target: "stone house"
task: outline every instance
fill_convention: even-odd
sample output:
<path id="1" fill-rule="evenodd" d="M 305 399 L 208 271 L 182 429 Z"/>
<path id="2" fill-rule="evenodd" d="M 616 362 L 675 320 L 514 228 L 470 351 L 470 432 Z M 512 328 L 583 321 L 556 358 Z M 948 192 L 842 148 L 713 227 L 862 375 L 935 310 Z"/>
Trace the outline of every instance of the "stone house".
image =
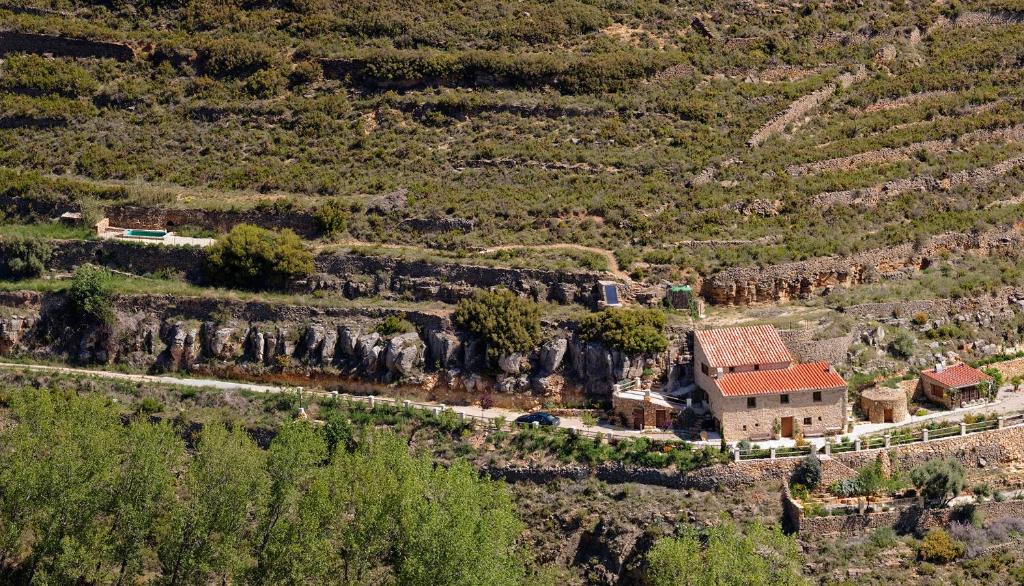
<path id="1" fill-rule="evenodd" d="M 970 403 L 987 399 L 993 381 L 991 377 L 978 370 L 966 364 L 961 363 L 951 366 L 937 365 L 933 368 L 921 372 L 921 389 L 927 399 L 950 408 L 958 408 Z"/>
<path id="2" fill-rule="evenodd" d="M 661 393 L 638 388 L 620 389 L 612 393 L 612 407 L 615 414 L 624 422 L 626 426 L 638 430 L 671 429 L 676 418 L 682 411 L 685 405 L 670 399 Z"/>
<path id="3" fill-rule="evenodd" d="M 798 433 L 806 436 L 842 432 L 848 419 L 847 386 L 844 380 L 827 362 L 797 364 L 773 326 L 751 326 L 697 331 L 694 335 L 695 378 L 697 385 L 705 395 L 716 423 L 726 441 L 780 437 L 793 437 Z"/>

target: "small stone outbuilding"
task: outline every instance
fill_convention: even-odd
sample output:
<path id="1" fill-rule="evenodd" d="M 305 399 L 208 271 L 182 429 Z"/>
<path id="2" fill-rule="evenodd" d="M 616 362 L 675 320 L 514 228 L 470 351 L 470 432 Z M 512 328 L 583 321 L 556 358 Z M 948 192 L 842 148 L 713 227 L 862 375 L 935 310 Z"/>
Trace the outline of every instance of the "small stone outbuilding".
<path id="1" fill-rule="evenodd" d="M 683 406 L 670 400 L 660 393 L 637 389 L 635 390 L 619 390 L 613 393 L 612 398 L 613 412 L 629 427 L 638 430 L 671 429 L 674 425 L 676 417 L 681 413 Z"/>
<path id="2" fill-rule="evenodd" d="M 907 398 L 905 392 L 899 388 L 879 387 L 873 387 L 862 392 L 860 402 L 861 408 L 868 417 L 871 423 L 894 423 L 906 420 L 909 416 L 907 404 Z"/>
<path id="3" fill-rule="evenodd" d="M 923 392 L 928 399 L 952 409 L 959 408 L 971 403 L 982 402 L 988 399 L 990 393 L 995 392 L 992 388 L 993 379 L 979 370 L 962 363 L 949 366 L 938 364 L 932 369 L 922 371 L 920 379 Z"/>

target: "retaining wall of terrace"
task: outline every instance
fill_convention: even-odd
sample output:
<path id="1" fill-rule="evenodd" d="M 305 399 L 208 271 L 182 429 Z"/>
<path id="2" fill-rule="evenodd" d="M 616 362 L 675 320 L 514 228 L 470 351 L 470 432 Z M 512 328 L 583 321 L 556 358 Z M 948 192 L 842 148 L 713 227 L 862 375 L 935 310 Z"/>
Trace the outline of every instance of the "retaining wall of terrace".
<path id="1" fill-rule="evenodd" d="M 12 53 L 25 53 L 48 54 L 63 57 L 90 58 L 106 58 L 122 61 L 133 61 L 136 57 L 135 52 L 130 46 L 120 43 L 65 37 L 53 35 L 5 30 L 0 30 L 0 56 Z"/>
<path id="2" fill-rule="evenodd" d="M 335 289 L 348 298 L 396 294 L 420 300 L 436 300 L 454 302 L 480 288 L 504 287 L 519 294 L 553 302 L 591 304 L 595 284 L 606 275 L 593 272 L 564 272 L 544 270 L 503 268 L 404 260 L 390 257 L 358 255 L 338 252 L 318 255 L 314 261 L 319 276 L 310 279 L 308 286 L 320 289 Z M 54 253 L 48 266 L 50 270 L 70 271 L 85 263 L 99 264 L 113 269 L 140 274 L 149 274 L 165 271 L 181 273 L 187 280 L 199 284 L 204 282 L 204 253 L 200 248 L 137 243 L 115 240 L 61 241 L 54 244 Z"/>

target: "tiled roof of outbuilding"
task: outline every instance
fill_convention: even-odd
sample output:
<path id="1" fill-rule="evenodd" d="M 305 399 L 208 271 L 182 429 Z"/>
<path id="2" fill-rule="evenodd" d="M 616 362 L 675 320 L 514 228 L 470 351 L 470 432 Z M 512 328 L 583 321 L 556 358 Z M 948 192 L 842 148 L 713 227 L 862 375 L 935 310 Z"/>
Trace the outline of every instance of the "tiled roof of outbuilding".
<path id="1" fill-rule="evenodd" d="M 976 369 L 963 363 L 945 367 L 940 372 L 936 372 L 934 368 L 928 370 L 922 371 L 921 375 L 932 380 L 947 388 L 960 388 L 974 385 L 991 380 L 991 377 Z"/>
<path id="2" fill-rule="evenodd" d="M 696 343 L 702 348 L 710 368 L 763 364 L 787 363 L 793 361 L 792 356 L 782 341 L 776 329 L 768 325 L 751 326 L 700 330 L 694 332 Z"/>
<path id="3" fill-rule="evenodd" d="M 784 369 L 765 370 L 723 374 L 715 381 L 724 396 L 743 396 L 773 394 L 841 388 L 847 387 L 844 379 L 825 362 L 797 364 Z"/>

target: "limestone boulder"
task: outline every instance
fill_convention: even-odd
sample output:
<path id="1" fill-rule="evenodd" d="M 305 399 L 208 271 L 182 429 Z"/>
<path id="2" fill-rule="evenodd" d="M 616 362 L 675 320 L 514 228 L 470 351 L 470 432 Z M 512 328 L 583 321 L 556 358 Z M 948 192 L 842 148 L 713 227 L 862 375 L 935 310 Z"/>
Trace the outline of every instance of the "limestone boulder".
<path id="1" fill-rule="evenodd" d="M 418 372 L 422 366 L 425 352 L 425 345 L 417 333 L 408 333 L 395 336 L 388 341 L 385 353 L 385 366 L 387 370 L 400 376 L 409 376 Z"/>
<path id="2" fill-rule="evenodd" d="M 456 335 L 447 331 L 436 331 L 429 331 L 427 338 L 429 351 L 429 359 L 433 365 L 438 368 L 445 369 L 458 366 L 459 358 L 459 354 L 462 349 L 462 343 Z"/>
<path id="3" fill-rule="evenodd" d="M 507 353 L 501 355 L 498 360 L 499 369 L 506 374 L 511 375 L 517 375 L 529 370 L 529 360 L 527 356 L 521 353 Z"/>
<path id="4" fill-rule="evenodd" d="M 564 338 L 555 338 L 543 344 L 540 350 L 540 370 L 543 375 L 547 375 L 553 373 L 558 370 L 561 366 L 567 351 L 568 345 L 568 341 Z"/>

